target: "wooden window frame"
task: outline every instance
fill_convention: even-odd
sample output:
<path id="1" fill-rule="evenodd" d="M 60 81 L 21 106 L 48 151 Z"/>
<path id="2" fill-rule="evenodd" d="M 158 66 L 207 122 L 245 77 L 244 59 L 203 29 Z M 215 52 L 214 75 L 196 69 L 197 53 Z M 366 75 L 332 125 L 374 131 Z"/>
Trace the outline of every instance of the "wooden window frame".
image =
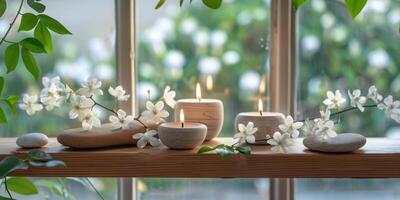
<path id="1" fill-rule="evenodd" d="M 270 85 L 271 97 L 270 110 L 293 115 L 295 110 L 295 102 L 296 86 L 295 81 L 296 69 L 295 48 L 296 50 L 295 21 L 295 12 L 292 4 L 292 0 L 271 0 L 271 52 Z M 132 114 L 137 114 L 136 89 L 136 64 L 135 17 L 135 0 L 115 0 L 116 4 L 117 44 L 116 42 L 118 74 L 120 84 L 128 91 L 132 94 L 131 101 L 120 105 L 125 110 L 130 110 Z M 293 179 L 277 179 L 275 178 L 270 180 L 270 200 L 290 200 L 294 199 L 294 183 Z M 123 178 L 119 182 L 119 199 L 128 200 L 136 199 L 136 179 Z"/>

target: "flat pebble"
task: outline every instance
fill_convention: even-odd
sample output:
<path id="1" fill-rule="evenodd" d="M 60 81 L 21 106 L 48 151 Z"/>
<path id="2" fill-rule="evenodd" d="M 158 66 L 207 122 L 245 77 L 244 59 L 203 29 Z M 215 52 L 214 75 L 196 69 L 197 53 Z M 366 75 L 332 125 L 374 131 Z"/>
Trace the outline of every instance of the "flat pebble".
<path id="1" fill-rule="evenodd" d="M 334 138 L 330 138 L 325 140 L 320 137 L 308 137 L 304 138 L 303 143 L 307 148 L 314 151 L 334 153 L 339 153 L 352 152 L 362 147 L 366 144 L 366 139 L 363 135 L 359 134 L 351 133 L 341 133 L 343 134 L 338 134 L 338 136 Z"/>
<path id="2" fill-rule="evenodd" d="M 41 133 L 28 133 L 17 138 L 16 143 L 16 144 L 22 148 L 39 148 L 45 146 L 48 142 L 48 138 L 45 134 Z"/>

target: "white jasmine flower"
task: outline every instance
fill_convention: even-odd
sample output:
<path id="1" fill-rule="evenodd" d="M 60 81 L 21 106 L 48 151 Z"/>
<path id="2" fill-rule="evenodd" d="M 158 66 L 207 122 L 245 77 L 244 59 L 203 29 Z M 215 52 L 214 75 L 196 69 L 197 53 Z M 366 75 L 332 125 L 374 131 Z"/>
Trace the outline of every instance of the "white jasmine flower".
<path id="1" fill-rule="evenodd" d="M 342 95 L 338 89 L 337 91 L 336 89 L 335 94 L 331 91 L 328 91 L 327 94 L 327 99 L 324 100 L 323 103 L 328 106 L 328 109 L 339 109 L 346 101 L 346 99 L 342 97 Z"/>
<path id="2" fill-rule="evenodd" d="M 90 130 L 94 127 L 100 128 L 101 126 L 101 122 L 99 118 L 98 117 L 98 113 L 89 109 L 88 109 L 81 113 L 81 114 L 79 117 L 82 123 L 82 128 L 85 130 Z"/>
<path id="3" fill-rule="evenodd" d="M 357 90 L 354 90 L 351 94 L 349 89 L 348 91 L 348 94 L 350 99 L 350 103 L 352 107 L 356 107 L 362 112 L 366 109 L 362 106 L 366 103 L 367 99 L 366 97 L 362 96 L 361 97 L 361 92 L 358 88 Z"/>
<path id="4" fill-rule="evenodd" d="M 74 93 L 74 91 L 66 84 L 63 92 L 64 92 L 65 95 L 64 98 L 67 102 Z"/>
<path id="5" fill-rule="evenodd" d="M 292 116 L 288 115 L 285 120 L 285 123 L 280 125 L 279 124 L 279 129 L 283 131 L 284 133 L 288 133 L 291 137 L 296 138 L 298 137 L 299 133 L 298 129 L 300 129 L 303 125 L 303 123 L 301 122 L 294 122 Z"/>
<path id="6" fill-rule="evenodd" d="M 174 99 L 176 95 L 176 92 L 174 91 L 170 91 L 170 87 L 168 86 L 167 85 L 164 91 L 163 98 L 166 104 L 172 108 L 174 108 L 176 103 L 176 101 Z"/>
<path id="7" fill-rule="evenodd" d="M 283 153 L 288 151 L 293 144 L 293 142 L 288 133 L 281 134 L 280 132 L 276 132 L 273 134 L 273 138 L 270 139 L 266 142 L 274 147 L 270 149 L 274 152 L 281 152 Z"/>
<path id="8" fill-rule="evenodd" d="M 398 121 L 398 116 L 400 112 L 400 101 L 393 101 L 393 97 L 390 95 L 384 99 L 383 102 L 384 103 L 379 103 L 377 107 L 382 110 L 385 110 L 385 114 L 395 120 Z"/>
<path id="9" fill-rule="evenodd" d="M 50 86 L 48 87 L 43 88 L 40 95 L 40 100 L 45 106 L 46 110 L 51 110 L 55 107 L 59 107 L 63 99 L 61 95 L 59 94 L 59 90 L 55 84 L 56 83 L 50 83 Z"/>
<path id="10" fill-rule="evenodd" d="M 87 81 L 82 83 L 82 88 L 80 88 L 77 92 L 78 94 L 83 95 L 87 97 L 95 96 L 99 95 L 103 95 L 103 91 L 100 89 L 102 84 L 100 80 L 99 82 L 96 78 L 89 78 Z"/>
<path id="11" fill-rule="evenodd" d="M 383 99 L 382 95 L 379 94 L 375 85 L 373 85 L 369 88 L 367 97 L 372 100 L 376 103 L 377 103 Z"/>
<path id="12" fill-rule="evenodd" d="M 109 94 L 117 98 L 117 100 L 122 101 L 127 101 L 129 99 L 130 95 L 125 95 L 126 91 L 121 87 L 123 86 L 117 86 L 115 89 L 111 87 L 109 87 L 109 91 L 108 89 Z"/>
<path id="13" fill-rule="evenodd" d="M 138 133 L 134 135 L 133 134 L 133 139 L 138 140 L 137 143 L 137 147 L 139 148 L 143 148 L 148 144 L 146 143 L 150 143 L 151 146 L 157 146 L 161 145 L 161 144 L 160 140 L 154 137 L 158 133 L 154 130 L 150 130 L 144 133 Z"/>
<path id="14" fill-rule="evenodd" d="M 19 104 L 19 108 L 26 111 L 28 115 L 32 115 L 36 113 L 34 112 L 40 111 L 44 108 L 43 107 L 40 103 L 36 102 L 38 101 L 38 97 L 34 95 L 35 96 L 31 96 L 27 94 L 26 93 L 23 97 L 23 103 L 21 103 Z"/>
<path id="15" fill-rule="evenodd" d="M 158 102 L 154 105 L 151 101 L 147 101 L 146 105 L 146 109 L 148 109 L 142 113 L 142 117 L 148 122 L 146 123 L 153 123 L 157 124 L 166 120 L 162 119 L 165 118 L 169 116 L 169 114 L 167 111 L 163 110 L 164 106 L 164 103 L 161 101 Z"/>
<path id="16" fill-rule="evenodd" d="M 324 121 L 320 120 L 319 122 L 318 119 L 316 123 L 317 129 L 315 136 L 316 135 L 322 137 L 325 139 L 335 137 L 337 136 L 337 134 L 334 130 L 334 122 L 332 120 Z"/>
<path id="17" fill-rule="evenodd" d="M 239 133 L 236 133 L 234 136 L 235 139 L 239 139 L 239 143 L 241 144 L 245 142 L 250 143 L 255 143 L 255 138 L 254 133 L 257 132 L 258 129 L 254 127 L 254 126 L 253 122 L 248 122 L 247 126 L 246 126 L 243 124 L 239 123 L 238 127 L 239 131 Z"/>
<path id="18" fill-rule="evenodd" d="M 235 150 L 235 151 L 228 150 L 227 148 L 219 148 L 215 149 L 215 151 L 216 153 L 221 155 L 222 154 L 238 154 L 239 152 Z"/>
<path id="19" fill-rule="evenodd" d="M 305 137 L 316 135 L 318 128 L 316 125 L 316 122 L 322 119 L 317 119 L 313 121 L 314 120 L 307 120 L 309 119 L 305 120 L 304 124 L 302 128 L 303 133 Z"/>
<path id="20" fill-rule="evenodd" d="M 120 109 L 117 112 L 117 116 L 111 115 L 110 117 L 109 115 L 109 120 L 112 124 L 115 129 L 121 128 L 124 129 L 128 129 L 130 128 L 130 124 L 133 123 L 134 119 L 134 117 L 130 115 L 127 115 L 126 112 Z"/>
<path id="21" fill-rule="evenodd" d="M 72 95 L 71 98 L 71 102 L 72 108 L 69 114 L 70 119 L 74 119 L 81 116 L 86 112 L 91 109 L 94 105 L 94 103 L 91 99 L 84 96 L 74 95 Z"/>
<path id="22" fill-rule="evenodd" d="M 45 88 L 49 88 L 53 83 L 59 91 L 60 90 L 65 87 L 64 86 L 61 82 L 60 79 L 60 78 L 61 77 L 57 76 L 52 78 L 51 79 L 47 77 L 43 77 L 42 79 L 42 83 L 44 87 Z"/>
<path id="23" fill-rule="evenodd" d="M 325 110 L 327 111 L 323 111 L 321 110 L 320 112 L 321 116 L 321 120 L 325 121 L 330 120 L 331 111 L 328 109 Z"/>

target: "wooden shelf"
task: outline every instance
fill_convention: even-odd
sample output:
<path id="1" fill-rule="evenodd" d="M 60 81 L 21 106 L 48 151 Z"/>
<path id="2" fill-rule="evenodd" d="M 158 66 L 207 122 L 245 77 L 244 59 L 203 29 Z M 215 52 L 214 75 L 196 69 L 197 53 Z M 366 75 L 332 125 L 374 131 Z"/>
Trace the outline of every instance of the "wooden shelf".
<path id="1" fill-rule="evenodd" d="M 198 178 L 215 177 L 224 177 L 228 178 L 241 177 L 289 177 L 308 178 L 319 177 L 342 178 L 352 177 L 373 178 L 400 178 L 400 140 L 377 138 L 367 138 L 367 144 L 361 150 L 348 154 L 326 154 L 307 151 L 303 146 L 301 139 L 297 139 L 294 149 L 286 154 L 271 153 L 269 146 L 251 146 L 254 154 L 250 156 L 240 155 L 230 155 L 227 159 L 223 160 L 217 155 L 213 153 L 198 155 L 195 150 L 181 151 L 169 150 L 165 147 L 138 149 L 132 146 L 92 150 L 73 150 L 59 144 L 55 138 L 51 138 L 47 148 L 41 149 L 52 154 L 54 158 L 62 160 L 67 164 L 67 168 L 31 168 L 26 171 L 19 171 L 12 175 L 20 176 L 43 177 L 161 177 L 194 177 Z M 23 156 L 27 151 L 18 148 L 15 144 L 15 138 L 0 138 L 0 158 L 9 155 Z M 219 138 L 207 143 L 207 145 L 215 145 L 219 143 L 231 144 L 233 140 L 229 138 Z"/>

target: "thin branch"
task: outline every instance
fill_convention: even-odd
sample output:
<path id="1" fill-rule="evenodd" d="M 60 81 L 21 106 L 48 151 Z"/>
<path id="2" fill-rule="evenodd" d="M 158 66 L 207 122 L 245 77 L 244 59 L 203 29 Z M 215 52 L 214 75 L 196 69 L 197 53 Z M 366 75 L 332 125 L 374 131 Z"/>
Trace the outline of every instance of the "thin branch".
<path id="1" fill-rule="evenodd" d="M 95 101 L 93 97 L 90 97 L 90 98 L 94 103 L 93 107 L 96 106 L 98 106 L 108 111 L 114 113 L 112 114 L 118 115 L 117 112 L 112 109 L 108 108 L 107 107 L 102 105 Z"/>
<path id="2" fill-rule="evenodd" d="M 86 177 L 85 180 L 86 178 L 86 180 L 92 188 L 102 200 L 105 200 L 101 193 L 100 193 L 90 180 L 90 179 Z"/>
<path id="3" fill-rule="evenodd" d="M 355 107 L 348 107 L 348 108 L 341 110 L 337 112 L 331 114 L 331 116 L 334 116 L 339 115 L 346 112 L 354 110 L 356 110 L 359 108 Z M 372 104 L 370 105 L 365 105 L 362 107 L 367 108 L 372 108 L 377 107 L 377 104 Z M 301 119 L 303 120 L 298 120 L 295 122 L 305 122 L 305 119 Z M 313 120 L 318 118 L 320 117 L 313 117 L 315 118 L 311 118 L 308 120 Z"/>
<path id="4" fill-rule="evenodd" d="M 14 199 L 11 194 L 8 188 L 7 183 L 7 177 L 4 177 L 4 179 L 5 189 L 10 198 L 10 199 Z"/>
<path id="5" fill-rule="evenodd" d="M 21 2 L 19 6 L 18 10 L 14 18 L 10 24 L 10 25 L 5 34 L 0 41 L 0 46 L 4 41 L 5 43 L 6 38 L 8 35 L 13 26 L 21 11 L 23 4 L 24 0 L 21 0 Z"/>
<path id="6" fill-rule="evenodd" d="M 148 128 L 140 119 L 141 115 L 137 116 L 139 117 L 134 118 L 134 120 L 139 122 L 144 128 Z"/>

